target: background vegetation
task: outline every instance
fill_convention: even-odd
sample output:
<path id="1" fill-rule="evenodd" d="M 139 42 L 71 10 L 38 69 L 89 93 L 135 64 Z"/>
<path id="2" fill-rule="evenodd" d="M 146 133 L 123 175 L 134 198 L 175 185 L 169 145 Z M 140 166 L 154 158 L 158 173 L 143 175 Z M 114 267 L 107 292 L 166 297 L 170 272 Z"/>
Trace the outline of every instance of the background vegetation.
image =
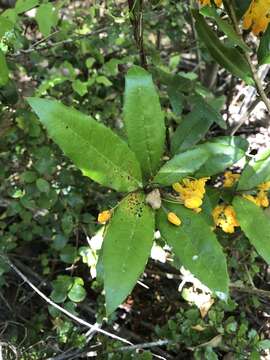
<path id="1" fill-rule="evenodd" d="M 245 42 L 224 28 L 214 17 L 228 21 L 227 1 L 218 13 L 210 13 L 215 7 L 204 9 L 207 21 L 217 38 L 221 39 L 227 47 L 223 52 L 238 51 L 242 54 L 248 50 L 250 63 L 255 67 L 243 69 L 235 52 L 231 69 L 227 63 L 219 65 L 208 44 L 216 44 L 211 37 L 205 40 L 204 28 L 198 28 L 198 19 L 192 9 L 198 9 L 199 4 L 194 1 L 155 0 L 151 1 L 79 1 L 60 0 L 51 2 L 35 0 L 19 0 L 15 2 L 1 1 L 0 28 L 0 281 L 0 359 L 52 359 L 56 360 L 97 358 L 102 359 L 250 359 L 255 360 L 269 356 L 269 321 L 270 307 L 269 268 L 241 232 L 230 235 L 220 231 L 219 238 L 227 257 L 230 280 L 230 298 L 227 302 L 211 297 L 203 285 L 185 270 L 162 239 L 157 238 L 145 271 L 130 296 L 112 315 L 106 318 L 101 264 L 99 260 L 103 226 L 96 221 L 101 210 L 113 208 L 121 198 L 120 194 L 99 185 L 83 175 L 51 140 L 25 100 L 28 96 L 51 97 L 77 109 L 111 128 L 120 136 L 124 136 L 122 113 L 125 75 L 132 64 L 140 65 L 151 73 L 158 90 L 167 128 L 166 139 L 167 145 L 175 128 L 187 117 L 197 129 L 202 119 L 214 118 L 205 129 L 193 130 L 194 138 L 189 139 L 189 147 L 202 140 L 224 135 L 239 135 L 249 141 L 248 159 L 265 149 L 269 143 L 269 118 L 267 96 L 269 89 L 269 58 L 270 28 L 258 38 L 246 30 L 243 35 Z M 250 6 L 250 1 L 234 1 L 235 15 L 240 19 Z M 68 311 L 66 315 L 49 303 L 49 299 Z M 223 177 L 217 176 L 215 184 L 222 185 Z M 231 194 L 225 191 L 222 199 L 229 199 Z M 198 93 L 203 104 L 197 109 Z M 241 172 L 241 163 L 234 168 L 234 172 Z M 255 75 L 258 93 L 252 84 Z M 185 137 L 192 131 L 188 128 Z M 259 85 L 266 90 L 260 92 Z"/>

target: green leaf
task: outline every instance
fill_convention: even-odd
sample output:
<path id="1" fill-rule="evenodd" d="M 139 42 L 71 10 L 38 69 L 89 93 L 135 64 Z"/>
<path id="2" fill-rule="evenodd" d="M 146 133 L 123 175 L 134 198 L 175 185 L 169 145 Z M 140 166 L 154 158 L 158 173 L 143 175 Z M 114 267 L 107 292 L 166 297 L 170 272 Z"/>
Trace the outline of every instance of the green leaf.
<path id="1" fill-rule="evenodd" d="M 161 109 L 158 96 L 150 74 L 145 70 L 137 66 L 133 66 L 128 72 L 126 78 L 124 112 L 124 122 L 130 147 L 136 155 L 140 163 L 145 178 L 152 177 L 156 172 L 160 164 L 161 157 L 163 153 L 164 149 L 165 134 L 164 115 Z"/>
<path id="2" fill-rule="evenodd" d="M 145 266 L 152 247 L 154 232 L 154 215 L 152 210 L 149 206 L 145 205 L 145 196 L 141 193 L 132 193 L 122 200 L 115 211 L 106 231 L 103 246 L 103 255 L 104 279 L 106 298 L 106 305 L 107 313 L 110 314 L 121 304 L 131 291 L 135 285 Z"/>
<path id="3" fill-rule="evenodd" d="M 241 197 L 235 197 L 233 201 L 233 206 L 236 212 L 237 218 L 240 224 L 241 228 L 251 243 L 256 249 L 257 251 L 268 264 L 270 264 L 270 222 L 269 218 L 260 207 L 248 200 Z"/>
<path id="4" fill-rule="evenodd" d="M 215 33 L 209 26 L 203 17 L 197 11 L 193 11 L 193 14 L 196 21 L 195 26 L 199 37 L 203 42 L 213 59 L 230 72 L 234 75 L 244 80 L 248 85 L 255 85 L 252 77 L 252 73 L 249 65 L 242 53 L 235 48 L 231 48 L 222 43 L 219 39 Z"/>
<path id="5" fill-rule="evenodd" d="M 8 8 L 8 9 L 4 11 L 1 15 L 3 17 L 9 20 L 13 25 L 13 27 L 16 23 L 18 19 L 18 16 L 15 8 Z"/>
<path id="6" fill-rule="evenodd" d="M 205 220 L 210 226 L 214 225 L 212 214 L 213 209 L 218 205 L 220 198 L 220 193 L 219 189 L 211 187 L 206 187 L 206 192 L 204 196 L 201 215 L 203 216 Z"/>
<path id="7" fill-rule="evenodd" d="M 176 130 L 171 139 L 171 145 L 173 154 L 181 152 L 191 147 L 200 141 L 205 136 L 213 122 L 213 117 L 209 116 L 208 112 L 204 112 L 204 108 L 197 104 L 188 115 L 183 118 Z"/>
<path id="8" fill-rule="evenodd" d="M 208 360 L 218 360 L 218 356 L 217 355 L 211 346 L 207 346 L 205 350 L 205 359 Z"/>
<path id="9" fill-rule="evenodd" d="M 234 46 L 238 46 L 244 50 L 245 51 L 250 51 L 249 47 L 246 44 L 242 39 L 235 31 L 233 27 L 228 21 L 221 19 L 215 7 L 211 6 L 206 6 L 201 8 L 200 12 L 203 16 L 207 16 L 215 19 L 215 20 L 219 27 L 224 33 L 232 43 Z"/>
<path id="10" fill-rule="evenodd" d="M 72 287 L 68 293 L 68 297 L 71 301 L 76 302 L 80 302 L 84 300 L 86 296 L 86 292 L 83 286 L 79 284 L 75 283 L 74 283 Z"/>
<path id="11" fill-rule="evenodd" d="M 270 340 L 266 339 L 259 341 L 258 346 L 260 350 L 263 350 L 270 349 Z"/>
<path id="12" fill-rule="evenodd" d="M 45 36 L 48 36 L 51 32 L 52 27 L 56 26 L 58 21 L 58 17 L 57 12 L 52 3 L 44 3 L 39 6 L 37 10 L 36 16 L 36 20 L 38 24 L 40 32 Z"/>
<path id="13" fill-rule="evenodd" d="M 77 79 L 76 80 L 72 82 L 72 86 L 73 90 L 81 96 L 83 96 L 87 94 L 88 90 L 88 82 L 82 82 L 81 80 Z"/>
<path id="14" fill-rule="evenodd" d="M 73 279 L 69 276 L 65 275 L 61 275 L 57 277 L 57 279 L 52 282 L 53 290 L 51 294 L 51 299 L 57 303 L 61 303 L 65 301 L 67 297 L 67 293 L 71 287 L 73 283 Z"/>
<path id="15" fill-rule="evenodd" d="M 236 12 L 238 19 L 241 19 L 242 17 L 248 9 L 250 5 L 252 0 L 234 0 L 234 3 Z"/>
<path id="16" fill-rule="evenodd" d="M 66 245 L 62 250 L 60 254 L 60 259 L 65 263 L 69 264 L 73 264 L 75 262 L 77 255 L 77 250 L 74 246 L 70 245 Z"/>
<path id="17" fill-rule="evenodd" d="M 65 290 L 59 289 L 54 289 L 51 294 L 51 298 L 54 302 L 58 303 L 62 303 L 66 300 L 67 296 L 67 292 Z"/>
<path id="18" fill-rule="evenodd" d="M 3 53 L 0 48 L 0 87 L 6 85 L 9 79 L 9 69 L 8 69 L 5 57 Z"/>
<path id="19" fill-rule="evenodd" d="M 253 350 L 250 354 L 250 360 L 261 360 L 261 355 L 259 351 Z"/>
<path id="20" fill-rule="evenodd" d="M 207 161 L 208 157 L 208 153 L 200 148 L 195 146 L 195 148 L 179 154 L 174 156 L 173 158 L 163 165 L 152 182 L 166 186 L 178 181 L 188 176 L 193 174 Z"/>
<path id="21" fill-rule="evenodd" d="M 209 118 L 223 129 L 227 129 L 227 126 L 223 118 L 220 113 L 216 110 L 214 106 L 206 101 L 201 95 L 197 94 L 196 94 L 191 97 L 190 97 L 189 101 L 196 107 L 201 110 L 202 113 Z M 215 99 L 212 99 L 212 103 L 219 100 L 221 100 L 217 98 L 213 98 Z"/>
<path id="22" fill-rule="evenodd" d="M 217 294 L 221 298 L 226 299 L 228 292 L 228 276 L 225 256 L 219 243 L 214 233 L 201 214 L 197 214 L 191 210 L 186 209 L 185 207 L 179 204 L 173 204 L 168 202 L 164 202 L 164 207 L 166 207 L 166 212 L 163 207 L 159 211 L 157 217 L 157 222 L 161 235 L 164 239 L 172 248 L 177 257 L 179 258 L 184 267 L 190 271 L 194 275 L 204 284 Z M 182 223 L 179 227 L 172 224 L 167 220 L 167 211 L 172 211 L 181 219 Z"/>
<path id="23" fill-rule="evenodd" d="M 89 117 L 72 108 L 65 106 L 57 101 L 35 98 L 29 98 L 28 101 L 31 106 L 47 129 L 50 136 L 60 147 L 64 152 L 86 176 L 105 186 L 112 188 L 118 191 L 132 191 L 142 186 L 141 179 L 141 173 L 138 161 L 135 156 L 124 141 L 123 141 L 108 128 Z"/>
<path id="24" fill-rule="evenodd" d="M 206 143 L 197 145 L 192 149 L 176 155 L 164 165 L 163 165 L 152 182 L 167 186 L 188 176 L 193 175 L 197 177 L 209 176 L 217 174 L 223 171 L 228 167 L 232 165 L 243 157 L 248 146 L 247 141 L 239 137 L 218 137 Z"/>
<path id="25" fill-rule="evenodd" d="M 185 77 L 183 73 L 177 74 L 172 74 L 163 70 L 160 68 L 153 68 L 152 71 L 154 78 L 156 82 L 159 82 L 169 87 L 167 88 L 173 90 L 173 91 L 177 91 L 189 94 L 194 88 L 195 83 L 194 79 L 192 80 L 187 76 L 186 75 Z"/>
<path id="26" fill-rule="evenodd" d="M 59 250 L 58 251 L 63 249 L 66 245 L 68 241 L 68 240 L 65 236 L 61 234 L 57 234 L 53 240 L 52 246 L 55 250 Z"/>
<path id="27" fill-rule="evenodd" d="M 3 16 L 0 16 L 0 39 L 6 34 L 4 33 L 11 31 L 13 29 L 14 25 L 10 20 Z"/>
<path id="28" fill-rule="evenodd" d="M 36 185 L 38 189 L 40 192 L 49 193 L 50 189 L 50 184 L 44 179 L 40 178 L 36 180 Z"/>
<path id="29" fill-rule="evenodd" d="M 258 58 L 259 65 L 268 64 L 270 64 L 270 25 L 268 25 L 268 27 L 266 31 L 263 35 L 260 41 L 260 43 L 257 54 Z"/>
<path id="30" fill-rule="evenodd" d="M 19 14 L 27 11 L 30 10 L 35 7 L 39 4 L 39 0 L 17 0 L 15 7 L 15 10 L 17 14 Z"/>
<path id="31" fill-rule="evenodd" d="M 32 171 L 24 171 L 21 175 L 21 180 L 26 183 L 31 183 L 35 181 L 37 177 L 37 176 L 36 172 Z"/>
<path id="32" fill-rule="evenodd" d="M 173 111 L 174 112 L 176 116 L 180 116 L 182 113 L 184 105 L 184 102 L 185 98 L 183 93 L 176 87 L 173 84 L 168 86 L 168 94 L 169 98 Z"/>
<path id="33" fill-rule="evenodd" d="M 197 177 L 211 176 L 223 172 L 227 168 L 231 166 L 245 156 L 245 154 L 248 148 L 248 141 L 240 137 L 225 137 L 217 137 L 213 139 L 213 140 L 201 145 L 201 146 L 209 155 L 207 160 L 202 166 L 195 174 L 196 178 Z"/>
<path id="34" fill-rule="evenodd" d="M 106 76 L 102 75 L 98 76 L 97 76 L 95 80 L 97 83 L 105 86 L 108 87 L 112 85 L 112 83 Z"/>
<path id="35" fill-rule="evenodd" d="M 249 190 L 254 188 L 258 185 L 269 180 L 270 180 L 270 150 L 268 150 L 262 154 L 261 154 L 254 159 L 249 162 L 244 169 L 239 180 L 237 190 Z"/>
<path id="36" fill-rule="evenodd" d="M 73 229 L 74 225 L 73 219 L 72 215 L 68 213 L 64 213 L 61 218 L 61 227 L 63 231 L 66 236 L 70 234 Z"/>

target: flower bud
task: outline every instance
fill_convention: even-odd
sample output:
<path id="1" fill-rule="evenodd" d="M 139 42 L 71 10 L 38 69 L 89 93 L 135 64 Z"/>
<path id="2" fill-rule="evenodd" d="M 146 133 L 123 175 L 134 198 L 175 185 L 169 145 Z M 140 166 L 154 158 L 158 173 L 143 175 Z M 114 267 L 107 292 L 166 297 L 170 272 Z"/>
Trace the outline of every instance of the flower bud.
<path id="1" fill-rule="evenodd" d="M 181 221 L 179 217 L 174 213 L 173 212 L 169 212 L 167 216 L 168 221 L 176 226 L 180 226 L 181 225 Z"/>

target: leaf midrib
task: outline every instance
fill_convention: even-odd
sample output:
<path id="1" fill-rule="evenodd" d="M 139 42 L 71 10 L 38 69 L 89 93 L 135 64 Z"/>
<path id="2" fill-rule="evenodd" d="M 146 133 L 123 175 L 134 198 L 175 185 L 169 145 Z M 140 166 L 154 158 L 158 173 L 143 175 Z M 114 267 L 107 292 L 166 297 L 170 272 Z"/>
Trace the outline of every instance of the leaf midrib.
<path id="1" fill-rule="evenodd" d="M 129 177 L 133 179 L 138 185 L 139 186 L 141 186 L 141 182 L 130 173 L 120 167 L 116 164 L 110 159 L 100 152 L 90 143 L 83 137 L 71 127 L 69 127 L 69 130 L 81 140 L 81 141 L 92 149 L 102 158 L 105 159 L 105 162 L 108 162 L 112 164 L 112 166 L 117 167 L 115 168 L 120 169 L 121 172 L 125 174 Z M 61 119 L 60 118 L 60 123 L 65 126 L 66 125 L 64 121 Z M 120 137 L 118 140 L 121 141 Z M 130 149 L 129 149 L 131 153 L 132 153 Z M 88 170 L 91 171 L 91 169 Z M 95 124 L 98 125 L 100 124 Z M 91 131 L 92 133 L 92 128 Z"/>

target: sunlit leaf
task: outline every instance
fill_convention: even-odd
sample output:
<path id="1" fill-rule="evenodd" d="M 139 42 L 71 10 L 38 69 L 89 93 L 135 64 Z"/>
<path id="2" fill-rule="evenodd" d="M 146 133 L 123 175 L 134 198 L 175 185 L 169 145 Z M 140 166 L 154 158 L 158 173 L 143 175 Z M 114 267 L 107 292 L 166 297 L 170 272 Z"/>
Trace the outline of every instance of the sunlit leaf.
<path id="1" fill-rule="evenodd" d="M 249 190 L 266 181 L 270 180 L 270 150 L 268 150 L 261 154 L 254 159 L 249 162 L 244 169 L 239 180 L 237 190 Z"/>
<path id="2" fill-rule="evenodd" d="M 175 204 L 165 201 L 164 206 L 158 213 L 157 220 L 158 227 L 164 240 L 170 245 L 182 264 L 204 284 L 222 298 L 225 299 L 228 293 L 228 275 L 227 271 L 226 258 L 218 241 L 214 233 L 202 215 L 187 209 L 183 206 L 179 204 Z M 180 226 L 175 226 L 167 221 L 167 211 L 172 211 L 180 218 L 182 222 Z"/>
<path id="3" fill-rule="evenodd" d="M 15 10 L 17 14 L 19 14 L 27 11 L 30 10 L 35 7 L 39 4 L 39 0 L 18 0 L 16 1 Z"/>
<path id="4" fill-rule="evenodd" d="M 56 25 L 58 21 L 58 17 L 57 12 L 52 3 L 44 3 L 39 6 L 37 10 L 36 16 L 36 20 L 38 24 L 40 32 L 45 36 L 48 36 L 51 32 L 52 27 L 56 26 Z"/>
<path id="5" fill-rule="evenodd" d="M 135 156 L 124 141 L 123 141 L 108 128 L 89 117 L 72 108 L 67 107 L 57 101 L 35 98 L 29 98 L 28 101 L 31 106 L 47 129 L 50 136 L 60 147 L 64 152 L 86 176 L 105 186 L 124 192 L 134 190 L 141 186 L 141 173 L 138 161 Z"/>
<path id="6" fill-rule="evenodd" d="M 145 178 L 154 176 L 159 166 L 164 149 L 165 133 L 164 116 L 160 106 L 158 95 L 154 85 L 150 74 L 145 70 L 137 66 L 133 66 L 128 72 L 126 78 L 124 113 L 124 122 L 130 147 L 136 155 L 140 163 Z"/>
<path id="7" fill-rule="evenodd" d="M 145 204 L 145 196 L 141 193 L 134 193 L 129 195 L 120 203 L 115 211 L 106 231 L 103 246 L 103 253 L 104 279 L 106 298 L 106 305 L 107 313 L 110 314 L 122 303 L 132 290 L 135 285 L 145 266 L 152 247 L 154 232 L 154 214 L 151 208 Z"/>
<path id="8" fill-rule="evenodd" d="M 217 137 L 212 140 L 195 146 L 190 150 L 175 155 L 173 158 L 163 165 L 154 179 L 153 182 L 166 186 L 178 181 L 185 177 L 192 175 L 198 177 L 209 176 L 217 174 L 221 172 L 239 160 L 244 156 L 248 146 L 248 144 L 246 140 L 239 137 Z"/>
<path id="9" fill-rule="evenodd" d="M 251 243 L 256 249 L 257 251 L 268 264 L 270 264 L 270 220 L 268 216 L 264 213 L 263 209 L 258 206 L 252 202 L 248 200 L 238 196 L 233 200 L 233 206 L 236 212 L 237 218 L 240 224 L 241 228 Z"/>
<path id="10" fill-rule="evenodd" d="M 0 87 L 6 85 L 9 79 L 9 69 L 8 69 L 5 57 L 2 51 L 0 49 Z"/>

